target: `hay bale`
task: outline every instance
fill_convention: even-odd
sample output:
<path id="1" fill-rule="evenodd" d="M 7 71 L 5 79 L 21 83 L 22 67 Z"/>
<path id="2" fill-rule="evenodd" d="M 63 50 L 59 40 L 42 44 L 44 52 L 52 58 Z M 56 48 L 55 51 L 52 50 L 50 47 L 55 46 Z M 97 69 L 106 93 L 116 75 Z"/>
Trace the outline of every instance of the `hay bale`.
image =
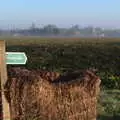
<path id="1" fill-rule="evenodd" d="M 17 68 L 13 68 L 8 71 L 8 74 L 9 78 L 6 83 L 5 88 L 8 92 L 5 92 L 6 99 L 7 99 L 11 107 L 11 113 L 13 120 L 95 120 L 96 118 L 96 108 L 97 96 L 99 92 L 100 79 L 91 71 L 90 70 L 74 72 L 61 75 L 59 73 L 42 71 L 38 70 L 37 71 Z"/>

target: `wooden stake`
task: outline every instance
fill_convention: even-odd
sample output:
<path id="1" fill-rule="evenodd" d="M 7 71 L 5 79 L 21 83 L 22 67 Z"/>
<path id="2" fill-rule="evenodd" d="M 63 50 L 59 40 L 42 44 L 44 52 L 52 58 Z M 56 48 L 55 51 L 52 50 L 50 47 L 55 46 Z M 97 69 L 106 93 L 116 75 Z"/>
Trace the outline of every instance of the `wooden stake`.
<path id="1" fill-rule="evenodd" d="M 3 120 L 10 120 L 10 112 L 9 105 L 5 98 L 4 93 L 4 86 L 7 80 L 7 75 L 6 60 L 5 45 L 5 41 L 1 40 L 3 41 L 0 40 L 0 78 L 1 86 L 2 104 L 1 102 L 2 106 L 1 106 L 3 111 L 2 112 L 3 115 L 2 116 Z"/>

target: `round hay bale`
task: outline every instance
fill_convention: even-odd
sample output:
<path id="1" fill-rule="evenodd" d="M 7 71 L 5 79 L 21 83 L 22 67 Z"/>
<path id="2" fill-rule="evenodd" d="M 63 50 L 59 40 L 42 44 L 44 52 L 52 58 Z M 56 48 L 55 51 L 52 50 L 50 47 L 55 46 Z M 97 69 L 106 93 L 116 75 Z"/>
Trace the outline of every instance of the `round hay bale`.
<path id="1" fill-rule="evenodd" d="M 82 71 L 78 71 L 61 75 L 59 73 L 53 72 L 49 72 L 37 70 L 38 71 L 32 70 L 32 71 L 25 69 L 17 68 L 13 68 L 8 71 L 8 78 L 7 82 L 5 86 L 6 91 L 5 94 L 6 98 L 10 105 L 11 112 L 12 118 L 14 120 L 95 120 L 96 118 L 96 110 L 97 96 L 99 92 L 100 78 L 96 76 L 94 72 L 90 70 Z"/>

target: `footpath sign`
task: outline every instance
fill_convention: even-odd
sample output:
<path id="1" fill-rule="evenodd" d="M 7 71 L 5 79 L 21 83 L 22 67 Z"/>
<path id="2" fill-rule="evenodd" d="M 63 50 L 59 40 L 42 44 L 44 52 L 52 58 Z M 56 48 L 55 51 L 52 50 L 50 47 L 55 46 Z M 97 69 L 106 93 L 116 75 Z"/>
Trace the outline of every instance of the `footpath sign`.
<path id="1" fill-rule="evenodd" d="M 24 52 L 6 52 L 6 64 L 26 64 L 27 58 Z"/>
<path id="2" fill-rule="evenodd" d="M 0 97 L 1 101 L 0 105 L 2 109 L 1 113 L 2 112 L 1 114 L 0 112 L 0 120 L 10 120 L 12 119 L 12 115 L 10 113 L 10 107 L 8 103 L 5 98 L 4 92 L 5 90 L 4 91 L 4 86 L 7 80 L 7 69 L 6 65 L 9 64 L 26 64 L 27 58 L 24 52 L 6 52 L 5 49 L 5 42 L 4 40 L 0 40 L 0 84 L 1 82 Z"/>

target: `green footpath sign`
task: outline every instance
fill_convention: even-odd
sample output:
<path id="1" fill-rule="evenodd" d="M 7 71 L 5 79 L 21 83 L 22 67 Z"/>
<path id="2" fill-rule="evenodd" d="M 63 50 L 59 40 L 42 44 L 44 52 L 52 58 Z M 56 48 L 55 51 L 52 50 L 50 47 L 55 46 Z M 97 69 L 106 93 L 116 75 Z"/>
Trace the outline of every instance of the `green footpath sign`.
<path id="1" fill-rule="evenodd" d="M 24 52 L 6 52 L 6 64 L 26 64 L 27 58 Z"/>

